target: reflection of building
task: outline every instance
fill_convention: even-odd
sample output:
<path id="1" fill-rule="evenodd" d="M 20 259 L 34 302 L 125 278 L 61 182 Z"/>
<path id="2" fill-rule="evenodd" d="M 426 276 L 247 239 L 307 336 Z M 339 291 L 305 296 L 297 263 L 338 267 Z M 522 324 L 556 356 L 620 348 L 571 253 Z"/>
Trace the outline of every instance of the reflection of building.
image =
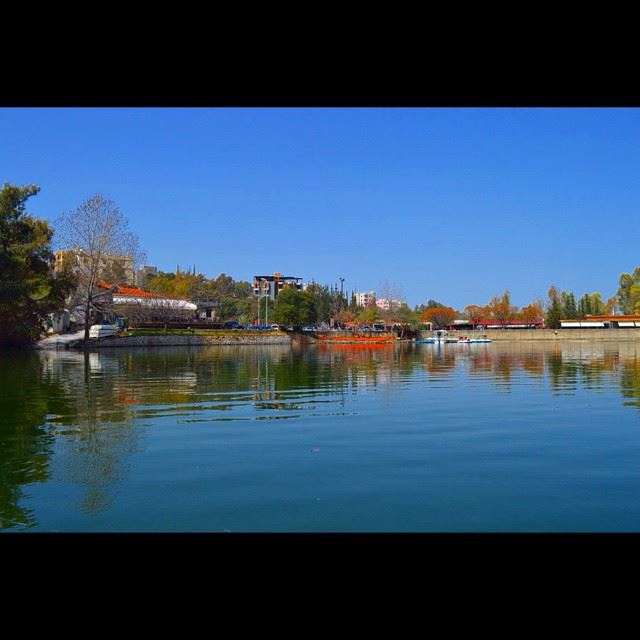
<path id="1" fill-rule="evenodd" d="M 375 291 L 371 291 L 367 292 L 358 292 L 354 293 L 356 304 L 361 307 L 365 307 L 372 303 L 375 303 L 376 295 Z"/>
<path id="2" fill-rule="evenodd" d="M 258 275 L 254 276 L 253 286 L 254 294 L 259 297 L 268 296 L 272 301 L 276 298 L 279 292 L 286 288 L 293 288 L 299 290 L 303 290 L 302 277 L 282 276 L 276 271 L 272 276 L 262 276 Z"/>
<path id="3" fill-rule="evenodd" d="M 133 266 L 133 258 L 129 256 L 111 255 L 103 255 L 99 261 L 98 268 L 100 277 L 111 280 L 116 280 L 122 284 L 128 284 L 132 285 L 135 281 L 135 276 Z M 54 269 L 58 272 L 66 267 L 74 271 L 91 268 L 91 256 L 82 249 L 66 249 L 55 252 L 55 264 Z"/>

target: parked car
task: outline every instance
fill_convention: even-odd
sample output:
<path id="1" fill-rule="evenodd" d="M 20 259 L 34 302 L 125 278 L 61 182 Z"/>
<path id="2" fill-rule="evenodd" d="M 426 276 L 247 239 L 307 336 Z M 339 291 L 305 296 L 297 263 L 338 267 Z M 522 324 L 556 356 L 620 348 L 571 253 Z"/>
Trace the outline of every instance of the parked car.
<path id="1" fill-rule="evenodd" d="M 235 321 L 228 321 L 224 323 L 223 328 L 226 329 L 230 329 L 234 330 L 243 328 L 242 327 L 242 326 L 239 322 Z"/>
<path id="2" fill-rule="evenodd" d="M 302 331 L 308 331 L 310 332 L 318 330 L 313 326 L 303 326 L 302 329 Z"/>
<path id="3" fill-rule="evenodd" d="M 280 325 L 276 324 L 272 324 L 270 328 L 273 330 L 280 330 Z"/>

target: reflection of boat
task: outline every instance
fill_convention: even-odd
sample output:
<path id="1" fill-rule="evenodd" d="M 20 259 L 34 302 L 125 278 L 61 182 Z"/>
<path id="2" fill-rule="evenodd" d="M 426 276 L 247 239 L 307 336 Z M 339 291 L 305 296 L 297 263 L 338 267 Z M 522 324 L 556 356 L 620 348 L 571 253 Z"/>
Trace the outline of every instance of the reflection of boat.
<path id="1" fill-rule="evenodd" d="M 428 338 L 415 340 L 416 343 L 435 343 L 439 344 L 446 343 L 467 344 L 480 343 L 489 343 L 493 341 L 484 335 L 477 338 L 475 337 L 462 336 L 458 338 L 449 336 L 448 332 L 444 330 L 435 330 L 433 336 Z"/>
<path id="2" fill-rule="evenodd" d="M 396 336 L 390 332 L 380 332 L 336 331 L 330 331 L 326 332 L 316 332 L 314 336 L 319 343 L 330 344 L 363 344 L 390 343 L 396 341 Z"/>
<path id="3" fill-rule="evenodd" d="M 472 343 L 489 343 L 493 341 L 485 335 L 484 334 L 477 338 L 471 338 L 470 341 Z"/>

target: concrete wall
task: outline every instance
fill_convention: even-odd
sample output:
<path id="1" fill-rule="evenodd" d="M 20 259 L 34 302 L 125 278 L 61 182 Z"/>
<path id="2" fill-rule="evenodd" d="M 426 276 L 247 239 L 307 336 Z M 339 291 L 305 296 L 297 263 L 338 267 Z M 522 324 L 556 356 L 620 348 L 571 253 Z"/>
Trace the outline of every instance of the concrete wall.
<path id="1" fill-rule="evenodd" d="M 640 329 L 636 328 L 628 329 L 560 329 L 556 330 L 548 329 L 536 330 L 496 329 L 479 332 L 463 331 L 448 332 L 451 337 L 466 335 L 470 336 L 482 334 L 495 341 L 554 341 L 569 340 L 598 341 L 640 341 Z M 420 332 L 422 338 L 430 337 L 433 332 Z"/>
<path id="2" fill-rule="evenodd" d="M 148 336 L 117 336 L 91 341 L 87 344 L 81 343 L 74 345 L 74 348 L 94 349 L 99 348 L 124 347 L 184 346 L 244 345 L 289 345 L 291 341 L 289 335 L 236 336 L 170 335 L 150 335 Z"/>

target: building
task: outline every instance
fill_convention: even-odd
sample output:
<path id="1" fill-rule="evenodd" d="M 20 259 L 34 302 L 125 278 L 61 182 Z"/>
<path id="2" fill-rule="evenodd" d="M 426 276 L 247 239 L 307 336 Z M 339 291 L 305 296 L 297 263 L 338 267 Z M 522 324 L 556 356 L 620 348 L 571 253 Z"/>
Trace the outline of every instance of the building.
<path id="1" fill-rule="evenodd" d="M 640 314 L 632 315 L 587 315 L 583 318 L 565 319 L 560 320 L 560 324 L 561 328 L 640 328 Z"/>
<path id="2" fill-rule="evenodd" d="M 365 307 L 371 304 L 375 303 L 376 295 L 375 291 L 371 291 L 367 292 L 358 292 L 354 293 L 356 304 L 361 307 Z"/>
<path id="3" fill-rule="evenodd" d="M 145 265 L 136 271 L 135 276 L 135 286 L 143 289 L 147 287 L 149 279 L 158 275 L 158 268 L 154 266 Z"/>
<path id="4" fill-rule="evenodd" d="M 197 305 L 187 300 L 166 297 L 136 288 L 119 285 L 114 285 L 100 281 L 96 286 L 111 293 L 112 316 L 126 316 L 132 324 L 141 321 L 174 321 L 196 319 Z"/>
<path id="5" fill-rule="evenodd" d="M 129 256 L 111 255 L 105 255 L 101 257 L 99 264 L 99 276 L 104 279 L 115 280 L 124 285 L 133 285 L 135 281 L 136 277 L 134 270 L 133 258 Z M 55 252 L 55 261 L 54 270 L 58 272 L 65 268 L 69 268 L 73 271 L 76 271 L 89 268 L 91 262 L 90 255 L 81 249 L 63 249 Z"/>
<path id="6" fill-rule="evenodd" d="M 382 299 L 374 300 L 378 308 L 385 311 L 392 311 L 400 309 L 404 303 L 402 300 L 390 299 L 380 298 Z"/>
<path id="7" fill-rule="evenodd" d="M 268 296 L 271 300 L 275 300 L 279 292 L 287 288 L 292 288 L 303 291 L 302 277 L 282 276 L 277 271 L 271 276 L 264 276 L 258 275 L 254 276 L 253 285 L 254 294 L 259 297 L 263 297 Z"/>
<path id="8" fill-rule="evenodd" d="M 544 323 L 542 319 L 534 320 L 522 320 L 517 319 L 504 321 L 503 323 L 491 318 L 479 319 L 475 325 L 469 320 L 460 319 L 454 320 L 454 322 L 447 326 L 448 330 L 472 331 L 473 330 L 500 329 L 510 330 L 525 329 L 540 329 L 544 328 Z"/>

